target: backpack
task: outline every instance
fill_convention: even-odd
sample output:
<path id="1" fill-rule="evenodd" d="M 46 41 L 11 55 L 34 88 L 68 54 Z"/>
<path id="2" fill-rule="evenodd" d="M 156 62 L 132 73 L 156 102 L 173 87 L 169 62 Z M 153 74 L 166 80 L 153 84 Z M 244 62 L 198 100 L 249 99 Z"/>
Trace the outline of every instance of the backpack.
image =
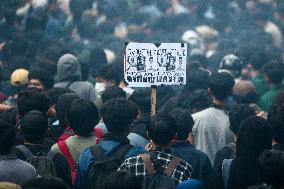
<path id="1" fill-rule="evenodd" d="M 35 167 L 38 177 L 51 176 L 52 176 L 56 177 L 57 175 L 55 166 L 52 160 L 57 154 L 57 153 L 50 151 L 49 153 L 45 154 L 44 152 L 40 152 L 35 155 L 25 146 L 24 145 L 20 145 L 16 147 L 16 148 L 22 152 L 26 157 L 27 158 L 26 161 Z"/>
<path id="2" fill-rule="evenodd" d="M 222 175 L 224 187 L 224 189 L 227 189 L 228 188 L 228 184 L 230 172 L 231 162 L 232 164 L 233 159 L 224 159 L 222 163 Z"/>
<path id="3" fill-rule="evenodd" d="M 74 161 L 70 152 L 66 143 L 66 141 L 61 141 L 57 143 L 58 146 L 60 150 L 62 155 L 67 159 L 70 170 L 71 172 L 72 182 L 73 186 L 75 183 L 77 172 L 77 162 Z"/>
<path id="4" fill-rule="evenodd" d="M 100 145 L 98 145 L 91 147 L 91 150 L 92 154 L 95 158 L 95 162 L 89 167 L 88 174 L 88 188 L 91 189 L 99 189 L 103 188 L 104 182 L 105 180 L 109 175 L 117 170 L 123 162 L 126 154 L 132 147 L 130 144 L 122 144 L 111 154 L 110 155 L 106 155 Z"/>
<path id="5" fill-rule="evenodd" d="M 162 173 L 160 172 L 155 171 L 155 169 L 148 154 L 141 154 L 140 156 L 142 159 L 146 168 L 148 174 L 144 180 L 143 183 L 143 189 L 148 189 L 167 188 L 175 188 L 177 183 L 175 179 L 171 177 L 172 174 L 176 168 L 179 163 L 180 163 L 181 159 L 175 156 L 173 158 L 169 163 L 166 170 L 163 172 Z"/>

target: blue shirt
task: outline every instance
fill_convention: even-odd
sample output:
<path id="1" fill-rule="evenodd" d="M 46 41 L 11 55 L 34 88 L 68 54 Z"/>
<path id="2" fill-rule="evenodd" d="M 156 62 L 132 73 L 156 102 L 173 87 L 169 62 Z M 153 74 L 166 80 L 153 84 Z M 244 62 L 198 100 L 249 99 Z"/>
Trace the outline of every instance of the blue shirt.
<path id="1" fill-rule="evenodd" d="M 87 188 L 88 184 L 88 170 L 91 164 L 92 165 L 95 161 L 95 157 L 92 155 L 91 147 L 86 149 L 81 153 L 78 164 L 78 168 L 75 185 L 75 189 L 83 189 Z M 122 142 L 121 141 L 109 138 L 104 138 L 99 145 L 104 151 L 106 155 L 108 155 L 112 153 L 116 148 L 122 144 Z M 124 158 L 125 159 L 145 153 L 145 149 L 138 147 L 132 147 L 126 154 Z M 128 138 L 127 141 L 129 141 Z"/>

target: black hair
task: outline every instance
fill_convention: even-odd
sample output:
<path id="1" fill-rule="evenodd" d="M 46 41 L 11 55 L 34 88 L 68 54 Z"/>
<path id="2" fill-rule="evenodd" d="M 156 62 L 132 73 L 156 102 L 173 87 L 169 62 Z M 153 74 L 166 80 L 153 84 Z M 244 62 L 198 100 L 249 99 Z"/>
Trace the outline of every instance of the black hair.
<path id="1" fill-rule="evenodd" d="M 17 103 L 18 111 L 21 117 L 22 116 L 23 116 L 28 112 L 32 110 L 37 110 L 45 114 L 46 114 L 49 108 L 50 104 L 50 99 L 42 92 L 35 88 L 29 88 L 23 90 L 18 93 Z"/>
<path id="2" fill-rule="evenodd" d="M 64 128 L 68 127 L 68 122 L 67 124 L 66 116 L 69 111 L 70 108 L 73 101 L 80 98 L 77 94 L 73 93 L 65 93 L 58 98 L 56 106 L 56 111 L 58 119 L 59 119 L 59 123 L 62 128 Z"/>
<path id="3" fill-rule="evenodd" d="M 56 62 L 52 61 L 53 60 L 44 59 L 41 57 L 39 57 L 36 62 L 37 63 L 33 65 L 33 68 L 39 68 L 43 69 L 48 70 L 49 74 L 53 77 L 56 75 L 57 71 L 57 66 Z"/>
<path id="4" fill-rule="evenodd" d="M 127 172 L 117 171 L 118 172 L 114 172 L 108 176 L 104 182 L 104 186 L 103 189 L 123 189 L 127 188 L 136 189 L 142 189 L 142 184 L 139 178 L 136 176 L 132 174 Z"/>
<path id="5" fill-rule="evenodd" d="M 222 72 L 224 73 L 214 73 L 210 76 L 209 83 L 209 87 L 211 91 L 213 96 L 218 100 L 224 100 L 229 97 L 232 93 L 232 90 L 235 83 L 234 79 L 230 74 L 226 73 Z"/>
<path id="6" fill-rule="evenodd" d="M 263 177 L 264 182 L 272 186 L 274 187 L 272 188 L 280 188 L 284 186 L 284 179 L 283 181 L 284 175 L 284 171 L 283 173 L 284 167 L 284 152 L 282 151 L 274 150 L 270 150 L 268 151 L 264 151 L 261 156 L 260 155 L 259 162 L 260 164 L 262 169 Z"/>
<path id="7" fill-rule="evenodd" d="M 38 69 L 38 68 L 36 69 L 32 69 L 29 71 L 28 78 L 29 80 L 34 79 L 36 79 L 40 81 L 43 85 L 46 91 L 47 90 L 53 88 L 54 84 L 54 79 L 52 75 L 50 75 L 48 71 L 43 69 Z"/>
<path id="8" fill-rule="evenodd" d="M 11 108 L 5 111 L 0 113 L 0 119 L 3 119 L 4 120 L 11 125 L 14 126 L 17 124 L 17 118 L 18 112 L 16 108 Z"/>
<path id="9" fill-rule="evenodd" d="M 148 117 L 148 121 L 146 126 L 149 138 L 157 145 L 169 145 L 171 141 L 172 140 L 173 140 L 177 133 L 177 129 L 178 127 L 174 119 L 168 115 L 166 114 L 156 114 L 156 115 Z"/>
<path id="10" fill-rule="evenodd" d="M 246 118 L 241 124 L 238 134 L 236 151 L 237 157 L 244 157 L 253 160 L 253 159 L 257 160 L 257 159 L 261 154 L 264 150 L 270 150 L 272 147 L 272 137 L 271 130 L 267 121 L 264 119 L 260 117 L 254 116 L 249 116 L 251 117 Z"/>
<path id="11" fill-rule="evenodd" d="M 95 70 L 99 68 L 99 67 L 107 64 L 107 59 L 106 54 L 102 48 L 96 47 L 98 48 L 94 48 L 90 53 L 89 60 L 89 64 L 90 68 Z"/>
<path id="12" fill-rule="evenodd" d="M 187 72 L 187 77 L 186 81 L 185 90 L 192 91 L 198 89 L 208 89 L 209 79 L 209 72 L 202 69 L 196 68 L 198 69 L 194 68 L 196 69 L 191 69 L 188 71 Z"/>
<path id="13" fill-rule="evenodd" d="M 57 189 L 70 189 L 70 187 L 60 179 L 56 177 L 52 177 L 48 176 L 49 177 L 38 177 L 30 180 L 24 184 L 22 185 L 23 189 Z"/>
<path id="14" fill-rule="evenodd" d="M 271 110 L 269 111 L 267 119 L 270 124 L 272 130 L 273 138 L 275 141 L 283 145 L 284 143 L 284 93 L 280 93 L 275 99 L 275 100 L 273 103 Z M 283 98 L 280 98 L 281 97 Z"/>
<path id="15" fill-rule="evenodd" d="M 81 99 L 77 99 L 72 102 L 71 106 L 67 115 L 67 119 L 70 127 L 73 129 L 76 134 L 80 136 L 87 137 L 91 135 L 94 127 L 96 126 L 99 121 L 99 114 L 97 109 L 95 105 L 90 101 L 85 100 Z"/>
<path id="16" fill-rule="evenodd" d="M 129 98 L 129 100 L 135 103 L 138 107 L 141 113 L 143 114 L 151 112 L 151 89 L 147 88 L 142 88 L 144 89 L 137 90 L 133 92 L 133 93 Z"/>
<path id="17" fill-rule="evenodd" d="M 26 140 L 30 142 L 35 142 L 35 143 L 39 142 L 46 136 L 48 129 L 48 120 L 47 115 L 42 113 L 42 112 L 36 110 L 32 110 L 32 111 L 26 113 L 24 117 L 23 117 L 21 121 L 22 131 L 25 140 Z"/>
<path id="18" fill-rule="evenodd" d="M 277 85 L 281 84 L 282 81 L 284 77 L 284 64 L 280 63 L 270 63 L 268 64 L 263 67 L 263 71 L 264 73 L 268 78 L 271 83 Z"/>
<path id="19" fill-rule="evenodd" d="M 251 53 L 249 63 L 251 64 L 252 68 L 256 70 L 261 71 L 262 67 L 268 62 L 268 57 L 264 49 L 256 48 L 256 46 L 252 52 L 251 50 L 252 55 Z"/>
<path id="20" fill-rule="evenodd" d="M 88 64 L 84 62 L 80 62 L 80 64 L 82 75 L 82 81 L 87 81 L 89 78 L 90 68 Z"/>
<path id="21" fill-rule="evenodd" d="M 15 142 L 16 134 L 15 129 L 9 124 L 5 121 L 1 119 L 0 120 L 0 154 L 3 155 L 9 154 L 11 149 L 13 146 Z"/>
<path id="22" fill-rule="evenodd" d="M 138 115 L 138 109 L 135 103 L 132 102 L 125 99 L 117 98 L 119 99 L 113 99 L 106 102 L 103 106 L 101 110 L 101 114 L 103 118 L 103 120 L 108 130 L 111 134 L 119 134 L 125 132 L 137 117 Z"/>
<path id="23" fill-rule="evenodd" d="M 120 88 L 116 86 L 112 86 L 114 87 L 107 87 L 104 92 L 103 92 L 101 96 L 102 100 L 103 103 L 107 102 L 109 100 L 117 98 L 122 98 L 126 99 L 126 95 L 125 91 L 124 91 Z"/>
<path id="24" fill-rule="evenodd" d="M 69 89 L 65 88 L 51 88 L 53 89 L 49 89 L 47 92 L 47 95 L 50 99 L 52 104 L 55 104 L 56 106 L 58 98 L 62 95 L 67 93 L 71 93 L 73 92 Z"/>
<path id="25" fill-rule="evenodd" d="M 248 117 L 255 115 L 255 112 L 253 108 L 252 108 L 248 105 L 243 104 L 239 104 L 234 106 L 233 107 L 229 113 L 230 130 L 235 134 L 237 135 L 241 124 L 243 120 L 247 118 Z"/>
<path id="26" fill-rule="evenodd" d="M 202 89 L 197 89 L 196 91 L 195 89 L 189 97 L 190 99 L 190 105 L 189 107 L 191 111 L 195 110 L 196 111 L 201 111 L 207 108 L 212 104 L 212 100 L 210 96 L 208 94 L 208 90 Z M 186 105 L 182 103 L 182 106 L 188 109 Z"/>
<path id="27" fill-rule="evenodd" d="M 175 121 L 177 124 L 177 139 L 180 140 L 185 140 L 189 137 L 188 136 L 190 132 L 191 134 L 194 123 L 193 119 L 190 112 L 188 110 L 184 110 L 179 108 L 172 110 L 169 114 Z"/>
<path id="28" fill-rule="evenodd" d="M 117 86 L 118 84 L 119 86 L 120 81 L 120 77 L 118 72 L 117 71 L 117 67 L 113 64 L 106 64 L 108 65 L 104 65 L 99 68 L 97 72 L 96 70 L 93 76 L 98 77 L 100 77 L 108 81 L 109 81 L 113 80 Z"/>

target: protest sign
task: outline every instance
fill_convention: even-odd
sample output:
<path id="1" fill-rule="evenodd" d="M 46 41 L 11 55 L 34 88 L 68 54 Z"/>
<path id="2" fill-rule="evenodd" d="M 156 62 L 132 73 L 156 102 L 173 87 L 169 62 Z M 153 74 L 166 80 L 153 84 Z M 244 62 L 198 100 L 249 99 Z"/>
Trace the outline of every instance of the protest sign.
<path id="1" fill-rule="evenodd" d="M 125 49 L 124 64 L 124 79 L 129 87 L 152 87 L 151 104 L 152 102 L 152 115 L 154 115 L 156 111 L 156 104 L 157 86 L 166 85 L 186 85 L 186 71 L 187 49 L 187 44 L 183 43 L 126 43 Z"/>

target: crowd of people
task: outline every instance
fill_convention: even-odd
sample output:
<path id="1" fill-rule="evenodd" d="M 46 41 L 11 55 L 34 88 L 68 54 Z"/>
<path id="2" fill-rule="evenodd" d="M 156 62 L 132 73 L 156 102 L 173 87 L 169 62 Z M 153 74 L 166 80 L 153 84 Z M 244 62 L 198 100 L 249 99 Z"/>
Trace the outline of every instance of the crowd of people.
<path id="1" fill-rule="evenodd" d="M 280 0 L 0 0 L 0 189 L 126 189 L 284 189 L 284 40 L 284 1 Z M 186 86 L 158 86 L 157 91 L 157 114 L 151 114 L 151 88 L 130 88 L 124 80 L 123 61 L 125 42 L 180 42 L 188 44 L 186 79 Z"/>

